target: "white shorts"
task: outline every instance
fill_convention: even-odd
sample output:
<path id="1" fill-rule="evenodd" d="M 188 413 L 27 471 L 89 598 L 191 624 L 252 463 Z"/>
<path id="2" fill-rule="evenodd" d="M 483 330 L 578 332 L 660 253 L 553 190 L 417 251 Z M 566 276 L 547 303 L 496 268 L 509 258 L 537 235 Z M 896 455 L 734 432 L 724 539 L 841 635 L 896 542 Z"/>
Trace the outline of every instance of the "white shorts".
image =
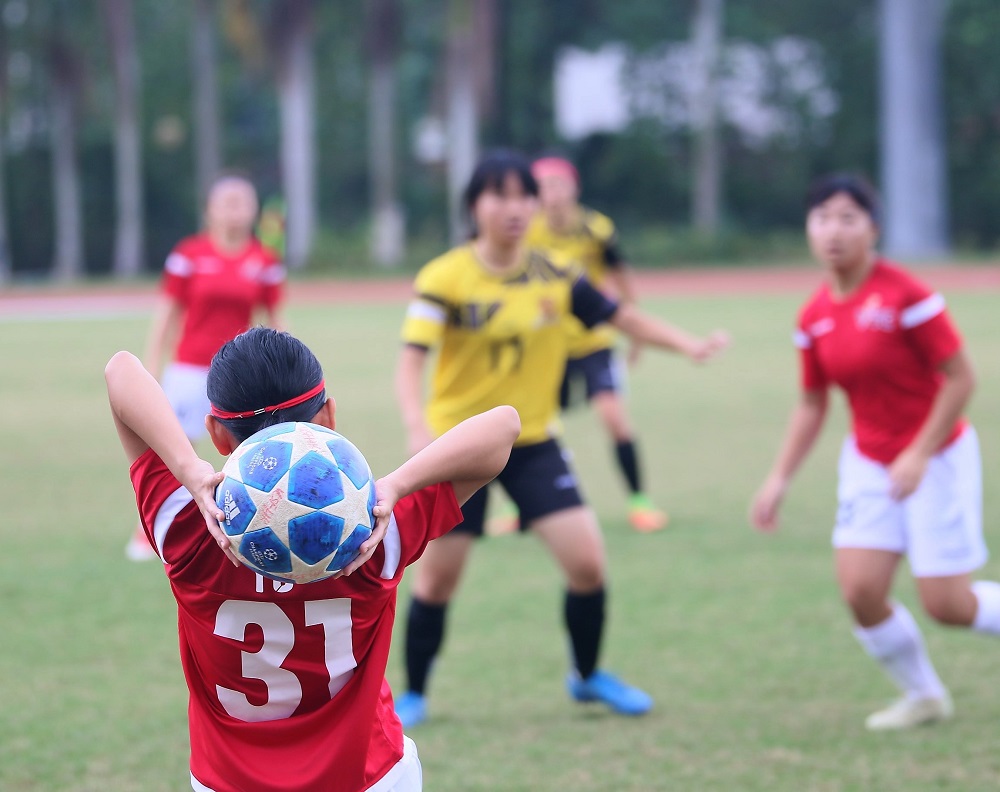
<path id="1" fill-rule="evenodd" d="M 385 775 L 365 792 L 422 792 L 422 769 L 415 743 L 408 737 L 404 735 L 403 739 L 404 747 L 404 756 Z"/>
<path id="2" fill-rule="evenodd" d="M 161 386 L 187 437 L 193 442 L 200 440 L 207 434 L 204 423 L 205 416 L 210 412 L 210 404 L 207 394 L 207 384 L 208 368 L 180 363 L 172 363 L 166 367 L 162 379 Z"/>
<path id="3" fill-rule="evenodd" d="M 968 573 L 983 565 L 989 556 L 982 535 L 982 504 L 981 463 L 978 439 L 973 427 L 967 427 L 961 436 L 931 459 L 924 477 L 916 491 L 902 502 L 891 497 L 887 466 L 865 457 L 858 451 L 853 437 L 848 437 L 843 444 L 839 465 L 838 510 L 832 541 L 834 548 L 861 548 L 885 550 L 907 555 L 914 577 L 942 577 Z"/>

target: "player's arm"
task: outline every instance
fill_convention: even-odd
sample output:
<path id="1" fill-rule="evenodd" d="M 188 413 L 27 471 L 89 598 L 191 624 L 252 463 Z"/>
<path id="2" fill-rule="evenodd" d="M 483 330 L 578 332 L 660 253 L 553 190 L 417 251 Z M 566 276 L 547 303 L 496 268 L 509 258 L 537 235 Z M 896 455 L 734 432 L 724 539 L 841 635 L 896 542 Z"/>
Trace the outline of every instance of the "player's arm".
<path id="1" fill-rule="evenodd" d="M 520 420 L 517 412 L 512 406 L 500 406 L 465 420 L 433 441 L 394 471 L 377 482 L 378 504 L 375 515 L 388 515 L 396 501 L 425 487 L 445 481 L 451 482 L 458 502 L 461 506 L 479 489 L 497 476 L 507 463 L 512 446 L 520 432 Z"/>
<path id="2" fill-rule="evenodd" d="M 760 489 L 755 496 L 750 509 L 750 519 L 753 526 L 762 531 L 770 531 L 777 528 L 779 509 L 790 482 L 814 445 L 822 429 L 827 411 L 828 399 L 828 389 L 824 388 L 804 390 L 797 404 L 793 408 L 783 440 L 771 470 Z"/>
<path id="3" fill-rule="evenodd" d="M 397 364 L 395 379 L 395 392 L 403 423 L 407 436 L 409 453 L 415 453 L 430 443 L 432 438 L 424 416 L 424 372 L 428 355 L 427 347 L 408 343 L 403 346 Z"/>
<path id="4" fill-rule="evenodd" d="M 144 359 L 147 369 L 157 378 L 161 375 L 164 363 L 177 337 L 180 327 L 184 312 L 184 308 L 181 302 L 171 295 L 160 295 L 156 303 L 148 337 Z"/>
<path id="5" fill-rule="evenodd" d="M 219 524 L 224 515 L 215 503 L 215 489 L 224 477 L 207 462 L 198 457 L 183 430 L 159 384 L 134 355 L 123 351 L 115 354 L 105 368 L 105 376 L 112 413 L 121 444 L 131 465 L 150 448 L 156 453 L 179 482 L 190 492 L 205 518 L 209 531 L 234 562 L 227 539 Z"/>
<path id="6" fill-rule="evenodd" d="M 898 499 L 905 498 L 917 489 L 926 471 L 928 462 L 947 440 L 966 408 L 976 386 L 974 370 L 966 353 L 961 349 L 940 364 L 937 369 L 942 376 L 942 383 L 926 419 L 915 437 L 891 464 L 889 468 L 889 476 L 893 483 L 892 495 Z"/>
<path id="7" fill-rule="evenodd" d="M 684 355 L 697 362 L 703 362 L 712 357 L 727 346 L 729 342 L 728 335 L 723 331 L 717 329 L 704 338 L 692 334 L 674 325 L 646 313 L 632 304 L 621 304 L 609 321 L 614 326 L 630 337 L 633 341 L 653 346 Z"/>

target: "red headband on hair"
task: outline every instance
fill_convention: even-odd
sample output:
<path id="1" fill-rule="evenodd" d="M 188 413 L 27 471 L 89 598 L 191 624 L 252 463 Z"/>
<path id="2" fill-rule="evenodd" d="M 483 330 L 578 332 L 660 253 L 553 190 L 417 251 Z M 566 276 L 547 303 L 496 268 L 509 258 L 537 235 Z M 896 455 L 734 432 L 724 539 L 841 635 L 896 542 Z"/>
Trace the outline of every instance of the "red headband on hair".
<path id="1" fill-rule="evenodd" d="M 572 163 L 565 159 L 558 157 L 546 157 L 536 160 L 531 166 L 532 175 L 537 179 L 543 178 L 549 176 L 560 176 L 572 180 L 574 183 L 579 184 L 579 178 L 578 171 Z"/>
<path id="2" fill-rule="evenodd" d="M 211 408 L 211 413 L 214 417 L 222 419 L 237 419 L 253 417 L 266 413 L 272 413 L 282 409 L 292 407 L 305 402 L 322 392 L 325 386 L 325 381 L 321 380 L 315 387 L 300 395 L 276 405 L 242 412 L 230 412 L 222 410 L 213 404 Z"/>

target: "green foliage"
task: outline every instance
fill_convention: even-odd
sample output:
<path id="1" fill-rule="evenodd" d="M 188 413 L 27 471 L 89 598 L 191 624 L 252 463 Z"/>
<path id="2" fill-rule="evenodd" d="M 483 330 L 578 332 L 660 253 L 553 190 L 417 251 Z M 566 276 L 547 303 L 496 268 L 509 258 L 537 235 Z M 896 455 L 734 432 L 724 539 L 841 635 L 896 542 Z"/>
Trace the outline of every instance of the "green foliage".
<path id="1" fill-rule="evenodd" d="M 483 121 L 482 144 L 515 146 L 533 154 L 557 148 L 575 159 L 583 175 L 585 199 L 631 229 L 688 223 L 692 159 L 689 134 L 642 120 L 618 136 L 596 135 L 576 143 L 560 140 L 553 125 L 553 65 L 562 46 L 593 48 L 616 41 L 643 55 L 688 39 L 692 4 L 639 0 L 516 0 L 499 4 L 495 106 Z M 726 40 L 765 45 L 782 36 L 799 36 L 816 43 L 840 108 L 830 119 L 797 139 L 750 146 L 731 130 L 723 130 L 724 235 L 784 233 L 801 226 L 801 197 L 810 178 L 833 169 L 857 170 L 878 177 L 877 87 L 878 77 L 876 4 L 863 0 L 829 3 L 818 0 L 726 0 Z M 9 63 L 30 65 L 27 72 L 9 69 L 3 107 L 10 242 L 17 275 L 39 277 L 50 269 L 52 253 L 51 171 L 46 119 L 52 37 L 57 30 L 78 59 L 78 113 L 87 273 L 104 274 L 109 270 L 114 228 L 112 137 L 113 88 L 105 33 L 98 3 L 32 0 L 25 23 L 4 30 Z M 993 35 L 1000 27 L 1000 10 L 992 0 L 951 0 L 945 26 L 945 87 L 953 230 L 961 248 L 986 250 L 1000 243 L 995 217 L 1000 213 L 1000 149 L 996 145 L 1000 112 L 1000 59 Z M 191 3 L 135 0 L 141 71 L 148 270 L 157 271 L 171 245 L 199 225 L 193 168 L 190 44 Z M 315 2 L 318 222 L 331 235 L 361 236 L 369 220 L 367 83 L 364 18 L 357 4 Z M 266 198 L 280 193 L 278 111 L 270 46 L 274 0 L 216 4 L 220 107 L 225 165 L 248 173 Z M 397 76 L 399 182 L 409 236 L 419 241 L 446 238 L 445 178 L 442 166 L 419 163 L 413 152 L 413 132 L 420 119 L 444 114 L 445 1 L 401 0 L 402 20 Z M 722 238 L 715 245 L 724 259 L 736 253 L 732 245 Z M 315 260 L 329 260 L 321 242 Z M 358 267 L 372 266 L 359 252 Z"/>
<path id="2" fill-rule="evenodd" d="M 703 368 L 649 351 L 630 373 L 629 407 L 639 434 L 652 496 L 671 511 L 671 528 L 657 535 L 637 535 L 624 522 L 624 497 L 605 436 L 592 412 L 570 413 L 565 432 L 585 492 L 601 518 L 609 557 L 609 621 L 603 663 L 651 691 L 657 706 L 648 717 L 632 721 L 569 702 L 562 688 L 567 659 L 560 614 L 562 585 L 551 561 L 532 536 L 499 537 L 478 543 L 450 613 L 448 639 L 431 683 L 431 721 L 411 733 L 419 746 L 427 787 L 441 792 L 513 792 L 566 789 L 582 792 L 673 790 L 772 792 L 875 790 L 882 792 L 976 792 L 994 789 L 1000 769 L 994 738 L 998 704 L 993 693 L 998 645 L 991 639 L 933 626 L 920 612 L 904 568 L 895 592 L 917 614 L 936 665 L 957 700 L 954 722 L 905 734 L 868 734 L 863 717 L 893 695 L 890 684 L 857 646 L 833 582 L 829 544 L 837 445 L 846 426 L 839 398 L 823 438 L 789 494 L 781 533 L 757 536 L 746 526 L 745 509 L 774 452 L 795 392 L 794 354 L 788 336 L 800 295 L 754 297 L 645 299 L 648 309 L 699 332 L 725 324 L 736 340 L 725 356 Z M 100 372 L 118 348 L 142 349 L 148 318 L 108 316 L 90 321 L 0 323 L 0 356 L 5 361 L 3 439 L 6 461 L 0 563 L 0 701 L 0 789 L 22 792 L 164 792 L 187 787 L 187 697 L 177 652 L 175 606 L 159 565 L 127 563 L 121 552 L 135 521 L 134 500 L 110 418 Z M 289 323 L 323 360 L 338 403 L 338 427 L 364 450 L 375 471 L 386 471 L 405 458 L 404 440 L 391 389 L 402 304 L 291 306 Z M 1000 438 L 1000 340 L 994 330 L 996 294 L 948 295 L 977 367 L 980 384 L 971 412 L 989 461 Z M 987 527 L 1000 509 L 1000 477 L 985 466 Z M 388 676 L 399 690 L 403 618 L 399 618 Z M 1000 578 L 1000 562 L 990 561 L 984 576 Z"/>

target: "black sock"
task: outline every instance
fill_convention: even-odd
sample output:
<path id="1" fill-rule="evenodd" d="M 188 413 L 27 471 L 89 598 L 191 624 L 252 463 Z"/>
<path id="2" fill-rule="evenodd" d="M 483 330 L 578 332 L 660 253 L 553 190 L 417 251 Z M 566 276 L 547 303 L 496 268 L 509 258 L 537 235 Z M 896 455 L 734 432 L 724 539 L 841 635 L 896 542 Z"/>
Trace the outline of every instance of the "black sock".
<path id="1" fill-rule="evenodd" d="M 594 592 L 586 594 L 565 593 L 564 615 L 570 638 L 575 666 L 582 679 L 587 678 L 596 670 L 605 616 L 605 590 L 603 587 Z"/>
<path id="2" fill-rule="evenodd" d="M 634 440 L 616 442 L 615 449 L 617 460 L 631 493 L 635 494 L 641 492 L 641 485 L 638 459 Z"/>
<path id="3" fill-rule="evenodd" d="M 408 617 L 406 634 L 405 659 L 409 690 L 423 695 L 431 666 L 443 642 L 447 604 L 435 605 L 423 602 L 414 597 L 411 601 Z"/>

